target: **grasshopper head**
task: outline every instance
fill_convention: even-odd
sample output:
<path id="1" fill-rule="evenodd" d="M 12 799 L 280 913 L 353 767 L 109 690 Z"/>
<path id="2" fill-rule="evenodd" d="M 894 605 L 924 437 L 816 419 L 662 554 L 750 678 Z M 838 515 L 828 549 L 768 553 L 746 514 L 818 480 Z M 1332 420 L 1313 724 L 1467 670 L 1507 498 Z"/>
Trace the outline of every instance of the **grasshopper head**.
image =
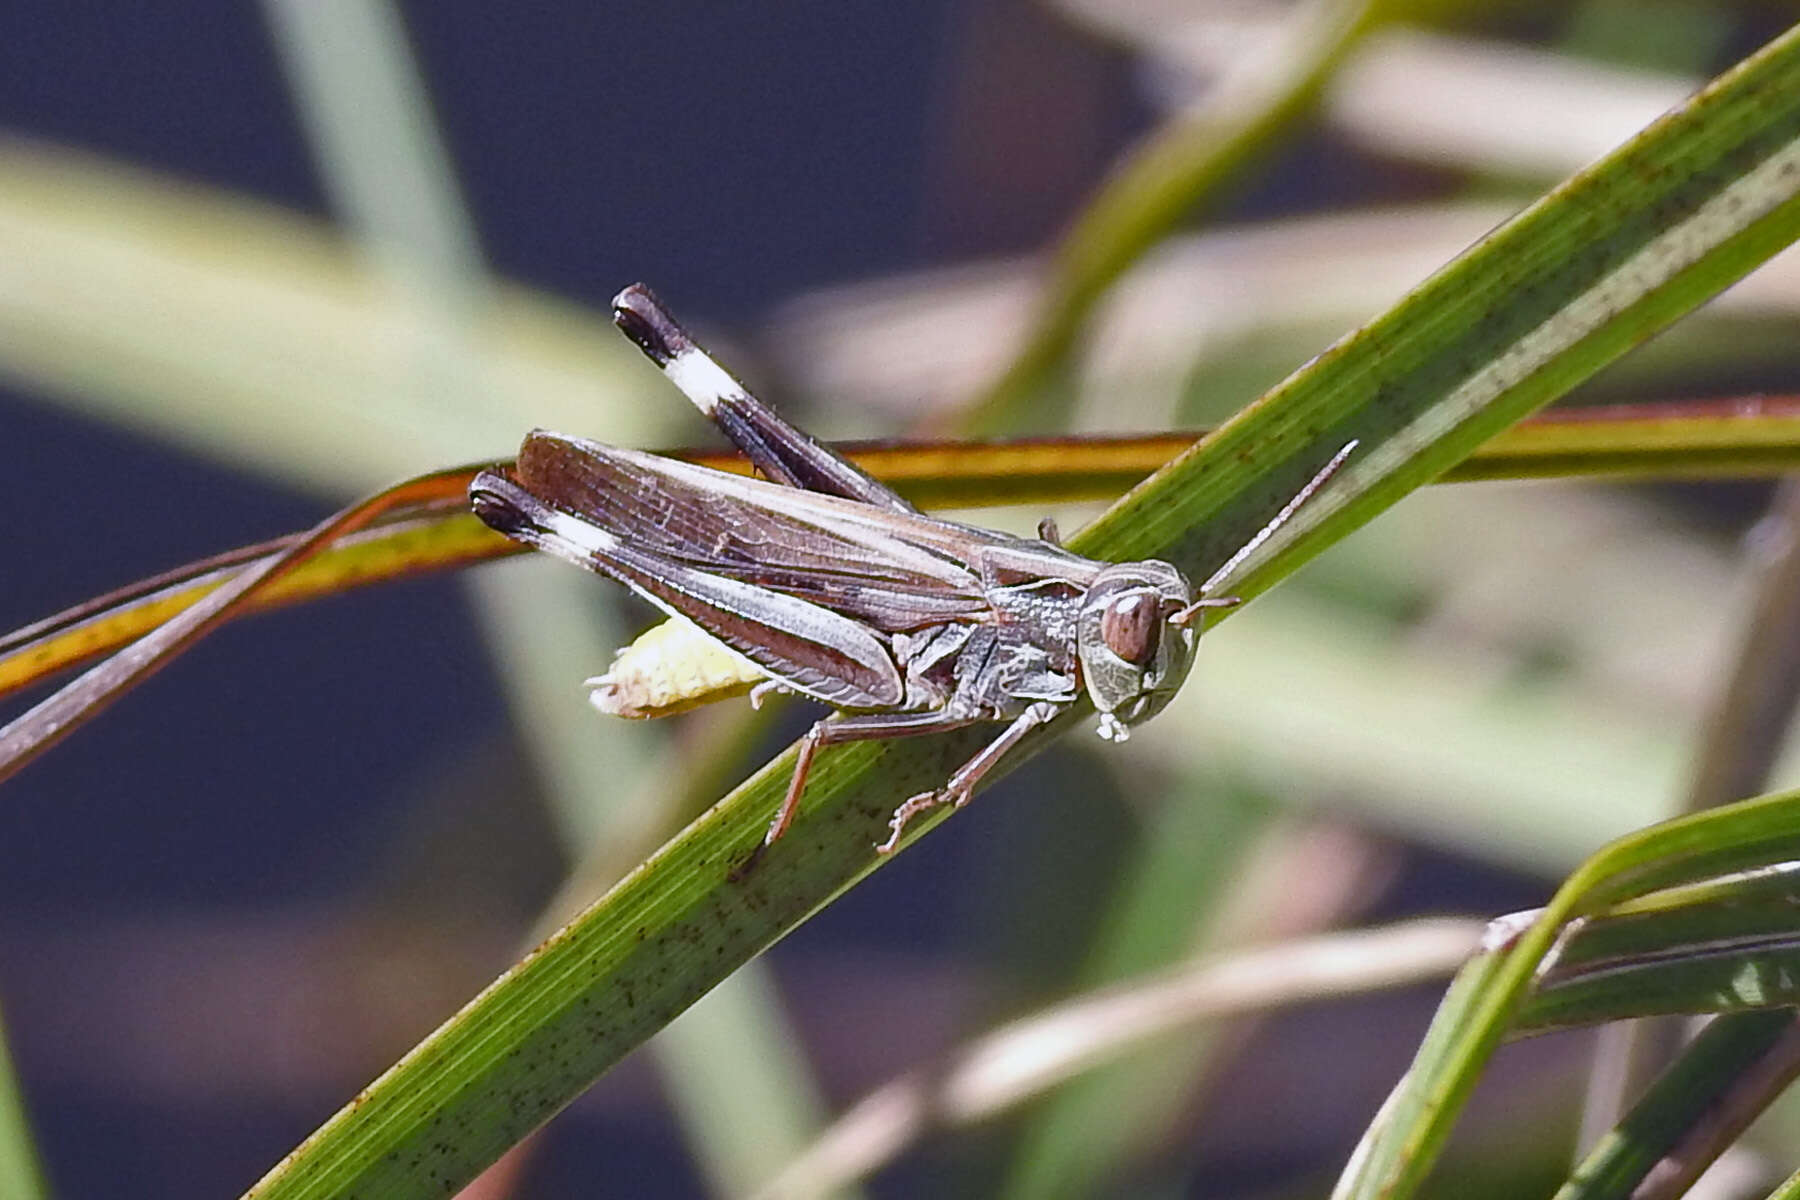
<path id="1" fill-rule="evenodd" d="M 1192 662 L 1198 632 L 1185 620 L 1174 619 L 1188 610 L 1193 596 L 1186 580 L 1172 565 L 1151 560 L 1108 566 L 1098 575 L 1088 592 L 1078 621 L 1078 650 L 1086 690 L 1101 715 L 1099 731 L 1104 739 L 1124 741 L 1130 726 L 1147 719 L 1163 708 L 1185 680 Z"/>

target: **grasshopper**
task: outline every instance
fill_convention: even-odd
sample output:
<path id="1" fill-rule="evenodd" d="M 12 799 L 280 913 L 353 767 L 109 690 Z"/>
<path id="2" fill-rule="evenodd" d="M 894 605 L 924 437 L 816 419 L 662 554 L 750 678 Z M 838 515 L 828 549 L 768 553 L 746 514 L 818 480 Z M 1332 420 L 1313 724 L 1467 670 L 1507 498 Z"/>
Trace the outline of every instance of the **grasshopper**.
<path id="1" fill-rule="evenodd" d="M 1107 563 L 1065 550 L 1049 521 L 1034 540 L 929 516 L 761 403 L 701 349 L 647 288 L 636 284 L 614 298 L 614 322 L 749 459 L 765 478 L 751 479 L 542 430 L 527 435 L 512 471 L 484 470 L 469 489 L 475 514 L 500 533 L 623 583 L 668 614 L 691 622 L 754 664 L 770 688 L 807 695 L 845 712 L 818 721 L 802 739 L 791 783 L 764 839 L 771 844 L 792 824 L 815 754 L 835 743 L 931 734 L 992 722 L 1004 728 L 938 789 L 910 797 L 895 810 L 881 853 L 895 850 L 909 819 L 936 804 L 965 805 L 982 779 L 1017 743 L 1086 695 L 1099 713 L 1099 736 L 1116 742 L 1167 705 L 1190 671 L 1203 611 L 1238 604 L 1236 597 L 1214 594 L 1222 582 L 1340 467 L 1357 443 L 1346 444 L 1250 541 L 1196 589 L 1166 561 Z"/>

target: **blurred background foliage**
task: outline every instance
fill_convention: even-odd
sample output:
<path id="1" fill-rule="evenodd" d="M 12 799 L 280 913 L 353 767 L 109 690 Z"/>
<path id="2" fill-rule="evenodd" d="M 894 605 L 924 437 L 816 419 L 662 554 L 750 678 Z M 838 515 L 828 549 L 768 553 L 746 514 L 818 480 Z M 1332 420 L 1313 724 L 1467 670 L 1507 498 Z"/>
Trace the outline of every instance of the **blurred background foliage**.
<path id="1" fill-rule="evenodd" d="M 820 435 L 1160 429 L 1219 421 L 1561 177 L 1598 156 L 1800 15 L 1792 4 L 1669 0 L 1384 5 L 1145 0 L 506 7 L 271 0 L 258 7 L 8 5 L 0 16 L 0 411 L 14 499 L 0 541 L 0 629 L 180 561 L 299 527 L 354 493 L 449 463 L 505 456 L 534 424 L 650 447 L 706 440 L 700 421 L 609 328 L 604 301 L 625 282 L 651 281 L 741 375 Z M 1209 637 L 1192 687 L 1121 754 L 1070 737 L 720 989 L 478 1185 L 489 1196 L 744 1194 L 794 1155 L 829 1112 L 997 1021 L 1188 955 L 1422 913 L 1492 914 L 1541 902 L 1556 878 L 1606 839 L 1679 809 L 1701 726 L 1748 616 L 1764 483 L 1616 487 L 1530 482 L 1421 491 Z M 36 1155 L 58 1194 L 177 1195 L 239 1191 L 529 944 L 814 719 L 797 704 L 751 718 L 734 705 L 656 726 L 597 721 L 577 685 L 648 619 L 644 609 L 553 564 L 518 562 L 263 617 L 214 639 L 8 787 L 0 830 L 0 1003 Z M 932 1137 L 864 1187 L 870 1195 L 1319 1195 L 1411 1053 L 1438 991 L 1423 987 L 1183 1032 L 977 1129 Z M 1681 400 L 1795 389 L 1800 260 L 1788 254 L 1582 390 L 1573 403 Z M 1510 1048 L 1486 1083 L 1439 1185 L 1463 1195 L 1540 1193 L 1566 1165 L 1593 1039 L 1576 1033 Z M 1084 262 L 1054 257 L 1060 234 L 1102 214 L 1120 163 L 1155 156 L 1180 188 L 1172 212 Z M 1780 1114 L 1725 1169 L 1771 1180 L 1800 1164 Z M 1093 311 L 1044 312 L 1055 279 L 1091 289 Z M 1028 532 L 1039 510 L 973 517 Z M 1791 745 L 1770 786 L 1800 779 Z"/>

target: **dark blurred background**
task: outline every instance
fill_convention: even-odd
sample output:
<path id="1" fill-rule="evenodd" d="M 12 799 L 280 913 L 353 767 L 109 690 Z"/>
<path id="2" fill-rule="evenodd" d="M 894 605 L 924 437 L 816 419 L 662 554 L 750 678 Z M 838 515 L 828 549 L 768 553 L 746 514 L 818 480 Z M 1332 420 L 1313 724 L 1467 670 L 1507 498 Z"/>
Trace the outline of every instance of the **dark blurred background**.
<path id="1" fill-rule="evenodd" d="M 364 5 L 60 5 L 22 1 L 0 7 L 0 416 L 12 499 L 0 542 L 0 628 L 12 628 L 163 567 L 305 526 L 358 491 L 453 462 L 506 455 L 533 423 L 650 446 L 708 440 L 697 419 L 613 344 L 603 310 L 619 286 L 646 279 L 746 375 L 827 434 L 946 429 L 1022 323 L 1034 265 L 1123 152 L 1227 73 L 1236 27 L 1296 19 L 1284 6 L 824 2 L 770 6 L 405 4 L 389 11 L 441 140 L 440 176 L 456 209 L 449 254 L 419 266 L 434 233 L 384 219 L 317 90 L 355 84 Z M 546 765 L 543 722 L 591 726 L 577 683 L 647 619 L 604 586 L 525 564 L 375 590 L 230 626 L 9 785 L 0 815 L 0 1004 L 27 1111 L 58 1195 L 212 1196 L 239 1191 L 514 958 L 571 864 L 620 831 L 618 811 L 566 800 L 584 768 Z M 1486 915 L 1539 902 L 1559 868 L 1667 803 L 1721 643 L 1734 566 L 1726 534 L 1760 501 L 1754 487 L 1631 497 L 1597 489 L 1494 488 L 1433 497 L 1310 570 L 1290 600 L 1196 672 L 1196 697 L 1158 741 L 1102 757 L 1083 736 L 1017 775 L 773 951 L 768 1036 L 792 1037 L 793 1093 L 832 1109 L 974 1030 L 1108 975 L 1106 948 L 1168 791 L 1205 800 L 1166 953 L 1432 910 Z M 1107 308 L 1078 367 L 1076 426 L 1133 429 L 1216 419 L 1381 306 L 1497 219 L 1786 25 L 1787 5 L 1472 5 L 1352 62 L 1320 111 L 1274 137 Z M 1286 1195 L 1319 1190 L 1404 1064 L 1434 1000 L 1430 989 L 1294 1015 L 1216 1039 L 1167 1090 L 1161 1123 L 1074 1195 Z M 737 1077 L 678 1052 L 637 1054 L 554 1123 L 501 1185 L 521 1196 L 729 1194 L 686 1093 Z M 1594 399 L 1677 397 L 1788 383 L 1796 288 L 1779 280 L 1594 388 Z M 1465 1153 L 1495 1163 L 1494 1195 L 1556 1163 L 1577 1085 L 1564 1041 L 1506 1059 L 1492 1106 L 1515 1120 Z M 869 1195 L 1033 1195 L 1029 1148 L 1055 1115 L 1042 1108 L 916 1152 L 869 1186 Z M 653 797 L 660 767 L 730 719 L 702 713 L 683 729 L 594 729 L 588 755 Z M 1410 697 L 1447 756 L 1393 767 L 1346 722 L 1378 697 Z M 719 770 L 734 783 L 813 717 L 792 705 Z M 550 637 L 548 690 L 527 701 L 508 637 Z M 1505 533 L 1549 504 L 1560 513 L 1554 545 Z M 1586 617 L 1650 582 L 1656 596 L 1634 616 Z M 1319 896 L 1271 885 L 1311 864 Z M 632 837 L 662 826 L 624 801 Z"/>

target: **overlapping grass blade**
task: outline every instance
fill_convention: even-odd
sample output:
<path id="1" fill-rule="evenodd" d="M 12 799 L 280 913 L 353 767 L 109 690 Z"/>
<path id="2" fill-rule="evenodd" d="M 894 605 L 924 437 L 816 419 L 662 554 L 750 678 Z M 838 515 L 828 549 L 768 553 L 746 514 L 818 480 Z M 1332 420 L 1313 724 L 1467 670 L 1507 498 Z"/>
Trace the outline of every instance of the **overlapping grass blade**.
<path id="1" fill-rule="evenodd" d="M 1408 1075 L 1365 1138 L 1334 1197 L 1406 1196 L 1422 1181 L 1489 1054 L 1518 1021 L 1528 988 L 1564 928 L 1575 918 L 1668 888 L 1705 884 L 1715 877 L 1765 868 L 1800 855 L 1800 794 L 1784 792 L 1684 817 L 1621 838 L 1594 855 L 1575 872 L 1504 954 L 1484 955 L 1464 973 L 1480 972 L 1481 987 L 1447 996 Z M 1689 978 L 1704 986 L 1716 982 L 1695 968 Z"/>
<path id="2" fill-rule="evenodd" d="M 1554 1200 L 1619 1200 L 1636 1195 L 1641 1180 L 1679 1143 L 1710 1116 L 1726 1132 L 1739 1132 L 1744 1122 L 1719 1122 L 1721 1104 L 1781 1042 L 1795 1039 L 1794 1015 L 1783 1010 L 1715 1021 L 1708 1026 L 1656 1082 L 1620 1125 L 1603 1138 L 1555 1195 Z M 1711 1161 L 1710 1157 L 1683 1156 L 1683 1171 L 1690 1181 Z M 1665 1194 L 1675 1194 L 1676 1185 L 1664 1182 Z M 1715 1140 L 1708 1149 L 1720 1149 Z"/>

